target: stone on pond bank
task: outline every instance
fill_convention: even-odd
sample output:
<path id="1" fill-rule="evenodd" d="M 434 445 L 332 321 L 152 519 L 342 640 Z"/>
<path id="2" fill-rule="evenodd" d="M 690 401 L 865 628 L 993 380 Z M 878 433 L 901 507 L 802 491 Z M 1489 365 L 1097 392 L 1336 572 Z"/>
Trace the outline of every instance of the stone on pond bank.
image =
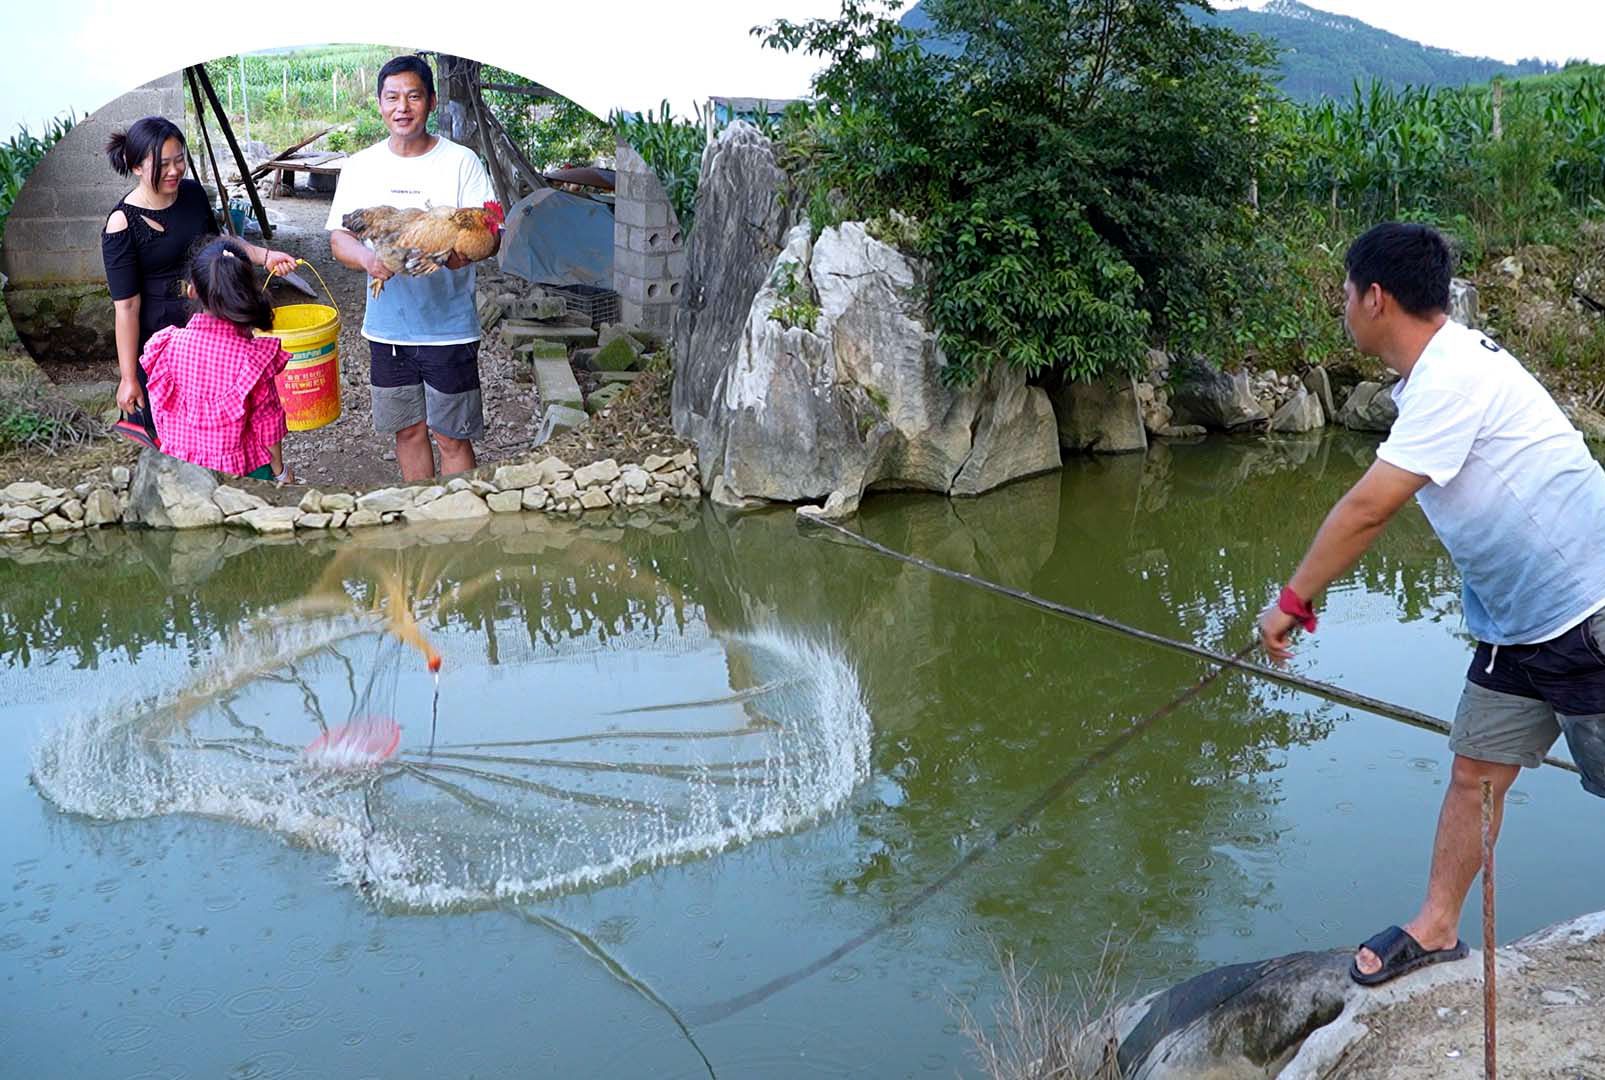
<path id="1" fill-rule="evenodd" d="M 471 491 L 463 490 L 445 495 L 422 506 L 415 506 L 402 513 L 403 519 L 410 523 L 468 520 L 490 516 L 491 511 L 484 499 Z"/>
<path id="2" fill-rule="evenodd" d="M 1218 431 L 1233 431 L 1265 423 L 1270 419 L 1253 395 L 1247 373 L 1227 374 L 1196 358 L 1183 358 L 1171 362 L 1179 381 L 1169 397 L 1174 426 L 1196 425 Z"/>
<path id="3" fill-rule="evenodd" d="M 1316 396 L 1301 388 L 1290 400 L 1279 409 L 1271 419 L 1270 431 L 1283 434 L 1303 434 L 1323 427 L 1325 423 L 1322 407 Z"/>
<path id="4" fill-rule="evenodd" d="M 1078 452 L 1119 453 L 1146 451 L 1148 443 L 1142 408 L 1135 380 L 1128 377 L 1123 380 L 1059 380 L 1050 394 L 1056 416 L 1059 442 L 1064 449 Z"/>
<path id="5" fill-rule="evenodd" d="M 1338 423 L 1352 430 L 1384 433 L 1388 432 L 1397 416 L 1397 406 L 1393 400 L 1390 387 L 1378 382 L 1360 382 L 1350 394 L 1339 412 Z"/>
<path id="6" fill-rule="evenodd" d="M 152 449 L 146 448 L 141 451 L 131 487 L 124 520 L 131 524 L 142 524 L 157 528 L 186 529 L 220 524 L 225 517 L 212 498 L 220 483 L 209 470 L 184 462 Z"/>

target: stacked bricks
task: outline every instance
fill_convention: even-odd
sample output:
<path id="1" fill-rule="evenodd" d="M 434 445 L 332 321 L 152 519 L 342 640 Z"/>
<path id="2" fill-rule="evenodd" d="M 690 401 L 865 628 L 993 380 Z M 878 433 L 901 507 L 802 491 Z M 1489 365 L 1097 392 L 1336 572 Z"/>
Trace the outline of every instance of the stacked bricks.
<path id="1" fill-rule="evenodd" d="M 620 317 L 622 324 L 667 335 L 671 325 L 673 311 L 681 301 L 686 263 L 684 236 L 659 178 L 638 153 L 623 140 L 618 140 L 616 160 L 615 205 L 614 289 L 620 294 Z"/>

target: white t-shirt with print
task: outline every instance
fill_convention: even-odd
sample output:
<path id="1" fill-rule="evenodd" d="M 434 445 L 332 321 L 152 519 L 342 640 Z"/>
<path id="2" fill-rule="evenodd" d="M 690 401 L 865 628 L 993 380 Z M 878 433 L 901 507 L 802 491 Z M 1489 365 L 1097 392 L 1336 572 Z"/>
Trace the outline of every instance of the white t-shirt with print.
<path id="1" fill-rule="evenodd" d="M 1430 480 L 1416 498 L 1462 574 L 1466 627 L 1480 641 L 1501 645 L 1538 643 L 1566 632 L 1605 605 L 1605 472 L 1590 454 L 1583 439 L 1537 380 L 1510 354 L 1480 332 L 1449 320 L 1432 338 L 1408 376 L 1391 390 L 1400 411 L 1387 439 L 1377 449 L 1377 458 Z"/>
<path id="2" fill-rule="evenodd" d="M 342 229 L 341 217 L 357 209 L 385 205 L 401 208 L 478 207 L 496 197 L 487 171 L 474 152 L 439 135 L 434 147 L 425 154 L 407 158 L 391 152 L 387 139 L 354 154 L 343 163 L 326 227 L 330 231 Z M 456 344 L 480 340 L 481 330 L 475 304 L 475 269 L 472 264 L 455 271 L 444 269 L 422 276 L 397 275 L 387 280 L 380 296 L 367 301 L 362 333 L 369 340 L 393 345 Z"/>

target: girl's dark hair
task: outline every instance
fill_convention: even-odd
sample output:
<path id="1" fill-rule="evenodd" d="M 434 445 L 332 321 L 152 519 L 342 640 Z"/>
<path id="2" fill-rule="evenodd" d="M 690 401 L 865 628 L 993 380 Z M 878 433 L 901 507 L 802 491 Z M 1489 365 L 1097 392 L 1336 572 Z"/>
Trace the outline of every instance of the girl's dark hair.
<path id="1" fill-rule="evenodd" d="M 213 238 L 198 249 L 191 262 L 190 279 L 202 308 L 211 315 L 235 324 L 247 337 L 251 328 L 267 330 L 272 328 L 272 306 L 259 283 L 247 250 L 239 241 L 229 238 Z"/>
<path id="2" fill-rule="evenodd" d="M 405 73 L 412 73 L 419 77 L 431 101 L 435 100 L 436 94 L 433 73 L 428 63 L 421 55 L 410 54 L 395 57 L 388 61 L 380 68 L 376 81 L 376 96 L 382 95 L 385 81 L 390 76 Z"/>
<path id="3" fill-rule="evenodd" d="M 1450 246 L 1439 232 L 1422 224 L 1389 222 L 1375 226 L 1352 243 L 1345 254 L 1347 275 L 1362 294 L 1374 283 L 1392 296 L 1405 311 L 1417 316 L 1426 316 L 1449 310 L 1453 260 Z"/>
<path id="4" fill-rule="evenodd" d="M 148 116 L 137 121 L 124 132 L 114 132 L 107 141 L 105 148 L 111 167 L 122 176 L 130 176 L 135 168 L 143 164 L 149 159 L 154 161 L 154 175 L 149 179 L 153 187 L 160 185 L 162 170 L 162 149 L 169 139 L 177 139 L 181 145 L 187 145 L 182 130 L 166 117 Z"/>

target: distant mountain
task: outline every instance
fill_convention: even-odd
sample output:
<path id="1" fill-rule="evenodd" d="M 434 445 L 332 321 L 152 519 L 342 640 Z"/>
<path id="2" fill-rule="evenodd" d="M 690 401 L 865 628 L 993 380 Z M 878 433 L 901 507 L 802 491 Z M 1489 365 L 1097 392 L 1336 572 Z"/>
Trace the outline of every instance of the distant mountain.
<path id="1" fill-rule="evenodd" d="M 1558 66 L 1534 59 L 1508 64 L 1493 59 L 1468 56 L 1406 39 L 1355 19 L 1322 11 L 1293 0 L 1270 0 L 1260 9 L 1238 8 L 1201 13 L 1198 17 L 1244 34 L 1258 34 L 1281 50 L 1277 71 L 1283 92 L 1301 102 L 1349 95 L 1356 81 L 1365 86 L 1373 77 L 1394 88 L 1406 85 L 1456 86 L 1486 81 L 1499 74 L 1511 76 L 1535 74 L 1556 70 Z M 910 28 L 930 28 L 929 17 L 916 4 L 900 21 Z M 949 38 L 933 44 L 941 52 L 957 51 L 958 44 Z"/>

